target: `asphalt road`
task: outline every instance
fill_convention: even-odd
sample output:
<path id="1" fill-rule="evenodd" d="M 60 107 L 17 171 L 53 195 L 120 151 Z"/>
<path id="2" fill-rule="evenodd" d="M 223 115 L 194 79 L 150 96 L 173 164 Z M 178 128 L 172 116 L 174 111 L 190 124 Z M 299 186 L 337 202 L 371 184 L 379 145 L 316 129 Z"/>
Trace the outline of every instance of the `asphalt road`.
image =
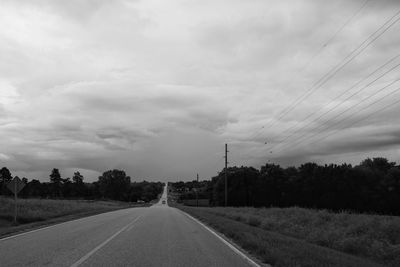
<path id="1" fill-rule="evenodd" d="M 240 266 L 249 266 L 247 261 L 205 228 L 179 210 L 169 207 L 161 202 L 166 201 L 166 189 L 163 196 L 158 204 L 148 208 L 136 208 L 120 210 L 80 219 L 60 224 L 39 230 L 0 240 L 0 266 L 7 266 L 159 266 L 227 266 L 231 267 Z"/>

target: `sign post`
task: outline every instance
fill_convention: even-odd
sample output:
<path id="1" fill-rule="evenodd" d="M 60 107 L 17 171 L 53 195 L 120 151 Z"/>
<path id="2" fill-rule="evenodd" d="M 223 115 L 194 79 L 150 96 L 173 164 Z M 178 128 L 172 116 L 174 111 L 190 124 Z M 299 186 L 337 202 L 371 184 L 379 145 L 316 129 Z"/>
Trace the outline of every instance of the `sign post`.
<path id="1" fill-rule="evenodd" d="M 14 193 L 14 224 L 17 224 L 17 194 L 24 188 L 25 184 L 20 178 L 16 176 L 15 178 L 10 181 L 7 185 L 8 189 Z"/>
<path id="2" fill-rule="evenodd" d="M 197 177 L 196 192 L 196 202 L 197 206 L 196 204 L 197 208 L 199 206 L 198 195 L 198 191 L 199 183 L 198 185 L 199 180 L 199 176 L 197 173 Z"/>

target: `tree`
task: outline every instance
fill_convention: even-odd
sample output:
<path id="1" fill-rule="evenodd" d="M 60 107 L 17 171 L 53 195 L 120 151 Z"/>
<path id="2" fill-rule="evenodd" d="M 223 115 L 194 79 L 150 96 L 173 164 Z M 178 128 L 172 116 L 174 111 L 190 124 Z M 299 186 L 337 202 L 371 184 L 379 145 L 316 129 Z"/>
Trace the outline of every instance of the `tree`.
<path id="1" fill-rule="evenodd" d="M 4 195 L 8 194 L 12 193 L 8 191 L 6 187 L 7 183 L 12 180 L 12 176 L 10 171 L 5 167 L 4 167 L 0 169 L 0 194 Z"/>
<path id="2" fill-rule="evenodd" d="M 73 181 L 72 188 L 73 188 L 71 193 L 73 193 L 70 195 L 77 197 L 85 197 L 87 192 L 87 188 L 84 182 L 83 181 L 84 179 L 83 174 L 82 176 L 78 170 L 77 172 L 75 172 L 72 179 Z"/>
<path id="3" fill-rule="evenodd" d="M 77 172 L 75 172 L 72 179 L 75 184 L 83 184 L 83 180 L 84 178 L 80 173 L 78 170 Z"/>
<path id="4" fill-rule="evenodd" d="M 61 176 L 58 169 L 54 168 L 52 171 L 52 173 L 50 175 L 50 182 L 56 184 L 61 184 L 62 180 Z"/>
<path id="5" fill-rule="evenodd" d="M 7 169 L 9 168 L 4 167 L 2 169 L 1 167 L 0 173 L 0 177 L 2 182 L 5 183 L 13 179 L 12 178 L 11 172 Z"/>
<path id="6" fill-rule="evenodd" d="M 396 165 L 396 163 L 394 162 L 389 162 L 388 159 L 380 157 L 379 157 L 371 159 L 369 158 L 368 158 L 361 162 L 360 165 L 360 166 L 369 168 L 372 170 L 376 171 L 380 171 L 384 173 L 387 173 L 390 169 Z"/>
<path id="7" fill-rule="evenodd" d="M 129 192 L 131 183 L 130 177 L 126 175 L 125 171 L 113 169 L 115 170 L 110 170 L 103 173 L 103 175 L 99 177 L 99 189 L 101 194 L 103 198 L 107 198 L 117 200 L 128 200 L 129 196 Z"/>
<path id="8" fill-rule="evenodd" d="M 54 168 L 52 171 L 52 173 L 50 175 L 50 181 L 52 185 L 53 193 L 54 196 L 56 197 L 60 197 L 61 195 L 62 179 L 60 173 L 58 169 Z"/>
<path id="9" fill-rule="evenodd" d="M 23 192 L 24 194 L 22 195 L 29 197 L 45 197 L 46 191 L 45 193 L 44 187 L 39 180 L 33 179 L 31 181 L 27 183 L 26 188 L 24 188 Z"/>
<path id="10" fill-rule="evenodd" d="M 267 164 L 261 167 L 260 172 L 260 180 L 259 178 L 255 187 L 255 203 L 257 206 L 261 206 L 282 205 L 282 200 L 283 186 L 286 179 L 284 170 L 278 165 L 272 164 Z"/>
<path id="11" fill-rule="evenodd" d="M 212 178 L 215 185 L 213 191 L 213 204 L 221 205 L 225 203 L 225 172 L 227 170 L 228 182 L 228 206 L 245 206 L 254 205 L 255 193 L 255 186 L 260 175 L 258 170 L 252 167 L 230 167 L 226 170 L 225 169 L 220 172 L 217 177 Z"/>

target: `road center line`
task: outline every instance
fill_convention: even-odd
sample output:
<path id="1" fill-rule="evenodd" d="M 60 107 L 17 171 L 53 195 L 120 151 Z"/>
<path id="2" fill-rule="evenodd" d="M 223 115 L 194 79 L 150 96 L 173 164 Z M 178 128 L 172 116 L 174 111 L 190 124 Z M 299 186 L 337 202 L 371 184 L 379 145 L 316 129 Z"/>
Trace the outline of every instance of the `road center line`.
<path id="1" fill-rule="evenodd" d="M 133 225 L 135 222 L 139 220 L 142 216 L 139 216 L 131 222 L 129 223 L 114 234 L 106 240 L 92 250 L 76 262 L 70 266 L 73 267 L 77 267 L 85 261 L 91 256 L 104 246 L 113 239 L 117 236 L 122 232 Z"/>
<path id="2" fill-rule="evenodd" d="M 131 230 L 131 229 L 136 225 L 132 223 L 129 228 L 126 229 L 127 232 Z"/>

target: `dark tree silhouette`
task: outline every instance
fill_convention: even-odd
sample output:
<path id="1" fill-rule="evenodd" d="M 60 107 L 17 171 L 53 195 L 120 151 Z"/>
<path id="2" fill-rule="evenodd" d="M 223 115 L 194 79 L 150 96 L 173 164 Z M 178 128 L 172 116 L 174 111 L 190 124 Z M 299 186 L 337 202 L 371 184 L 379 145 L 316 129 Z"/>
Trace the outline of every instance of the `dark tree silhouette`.
<path id="1" fill-rule="evenodd" d="M 126 201 L 135 201 L 142 200 L 147 202 L 157 198 L 162 192 L 164 184 L 159 182 L 150 182 L 144 181 L 131 183 L 130 177 L 126 175 L 124 171 L 120 170 L 111 170 L 104 173 L 99 178 L 99 180 L 92 183 L 85 183 L 83 175 L 78 171 L 75 172 L 72 179 L 68 178 L 63 179 L 58 169 L 54 168 L 50 175 L 50 182 L 41 182 L 35 178 L 30 181 L 26 178 L 22 178 L 26 185 L 19 194 L 24 198 L 34 197 L 49 198 L 56 198 L 91 199 L 91 200 L 103 198 Z M 11 172 L 5 167 L 0 170 L 0 185 L 4 187 L 4 193 L 11 196 L 11 192 L 6 188 L 6 183 L 12 179 Z"/>
<path id="2" fill-rule="evenodd" d="M 335 210 L 351 210 L 359 212 L 369 212 L 400 215 L 400 167 L 384 158 L 365 159 L 357 166 L 346 164 L 339 165 L 333 164 L 321 166 L 315 163 L 306 163 L 297 168 L 293 167 L 284 168 L 274 164 L 267 164 L 261 167 L 260 171 L 247 167 L 231 167 L 227 169 L 228 179 L 228 205 L 235 206 L 276 206 L 280 207 L 297 206 Z M 224 205 L 225 183 L 224 170 L 208 182 L 207 190 L 213 193 L 207 195 L 213 205 Z M 181 194 L 180 199 L 194 198 L 193 182 L 178 182 L 172 184 L 175 191 Z"/>
<path id="3" fill-rule="evenodd" d="M 73 178 L 72 178 L 74 183 L 77 184 L 83 184 L 83 179 L 85 178 L 81 175 L 79 171 L 78 171 L 74 173 Z"/>
<path id="4" fill-rule="evenodd" d="M 118 200 L 127 200 L 129 197 L 130 184 L 131 182 L 130 177 L 126 175 L 125 171 L 113 169 L 115 170 L 110 170 L 103 173 L 103 175 L 99 177 L 99 190 L 103 198 Z"/>
<path id="5" fill-rule="evenodd" d="M 50 181 L 52 185 L 53 189 L 53 196 L 58 197 L 62 197 L 62 192 L 61 190 L 63 179 L 62 179 L 58 169 L 54 168 L 52 171 L 52 173 L 50 175 Z"/>
<path id="6" fill-rule="evenodd" d="M 12 175 L 8 168 L 4 167 L 0 169 L 0 195 L 10 195 L 11 193 L 6 187 L 8 182 L 12 179 Z"/>
<path id="7" fill-rule="evenodd" d="M 390 169 L 396 165 L 396 163 L 394 162 L 389 162 L 386 158 L 378 157 L 379 158 L 374 158 L 372 159 L 368 158 L 361 162 L 360 165 L 361 167 L 365 167 L 370 169 L 374 171 L 380 171 L 384 173 L 387 173 Z"/>
<path id="8" fill-rule="evenodd" d="M 83 181 L 84 179 L 83 175 L 81 175 L 79 171 L 78 171 L 74 173 L 72 180 L 73 180 L 73 184 L 70 186 L 72 187 L 71 192 L 71 196 L 76 197 L 84 197 L 88 195 L 87 191 L 88 191 L 86 186 Z"/>

